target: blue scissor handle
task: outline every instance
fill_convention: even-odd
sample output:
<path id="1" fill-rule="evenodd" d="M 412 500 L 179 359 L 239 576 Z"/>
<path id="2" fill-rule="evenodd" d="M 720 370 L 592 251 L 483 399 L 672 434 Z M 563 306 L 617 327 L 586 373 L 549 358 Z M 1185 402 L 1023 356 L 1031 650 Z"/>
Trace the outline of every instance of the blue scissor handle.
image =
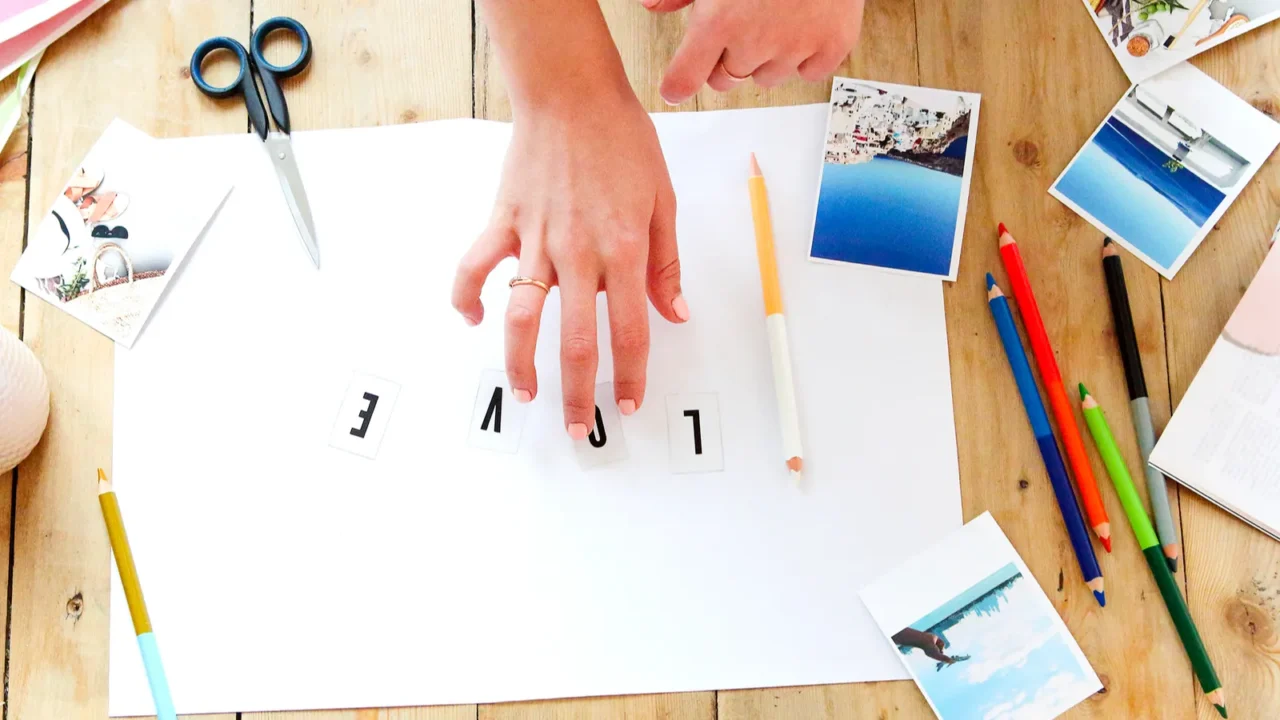
<path id="1" fill-rule="evenodd" d="M 289 114 L 280 81 L 297 74 L 306 68 L 310 61 L 312 52 L 311 40 L 305 27 L 295 20 L 287 17 L 274 17 L 263 22 L 252 35 L 250 45 L 252 59 L 257 66 L 272 116 L 280 130 L 286 133 L 290 132 Z M 279 66 L 270 63 L 263 54 L 263 45 L 269 34 L 278 30 L 289 32 L 298 37 L 301 47 L 298 57 L 287 65 Z"/>
<path id="2" fill-rule="evenodd" d="M 204 41 L 196 49 L 191 58 L 190 74 L 197 87 L 208 96 L 216 98 L 228 98 L 236 92 L 245 78 L 249 65 L 249 56 L 244 47 L 237 41 L 228 37 L 215 37 Z M 239 73 L 231 83 L 223 87 L 213 86 L 203 78 L 202 65 L 207 56 L 217 50 L 227 50 L 236 55 L 239 65 Z"/>
<path id="3" fill-rule="evenodd" d="M 290 17 L 274 17 L 263 22 L 252 35 L 250 46 L 253 58 L 261 70 L 267 70 L 282 78 L 290 77 L 299 73 L 307 66 L 311 58 L 312 50 L 311 40 L 308 32 L 302 24 Z M 298 57 L 286 66 L 277 66 L 269 62 L 263 53 L 263 45 L 268 35 L 277 30 L 286 30 L 298 37 L 301 47 Z"/>
<path id="4" fill-rule="evenodd" d="M 228 37 L 214 37 L 199 44 L 191 57 L 190 72 L 193 81 L 200 91 L 209 96 L 220 99 L 230 97 L 238 91 L 242 94 L 251 123 L 261 138 L 265 140 L 268 130 L 265 112 L 262 101 L 250 72 L 252 61 L 247 51 L 238 41 Z M 219 87 L 208 83 L 203 76 L 202 65 L 207 56 L 218 50 L 227 50 L 236 55 L 239 65 L 238 75 L 229 85 Z"/>
<path id="5" fill-rule="evenodd" d="M 226 98 L 240 92 L 243 96 L 250 121 L 258 135 L 265 141 L 269 130 L 265 109 L 252 75 L 256 73 L 261 80 L 271 114 L 280 130 L 285 133 L 290 133 L 289 115 L 280 81 L 297 74 L 306 68 L 311 59 L 312 49 L 310 37 L 304 26 L 289 17 L 276 17 L 263 22 L 252 35 L 249 52 L 240 42 L 228 37 L 215 37 L 202 42 L 193 53 L 190 66 L 191 79 L 204 94 L 216 98 Z M 205 59 L 216 50 L 226 50 L 235 54 L 239 63 L 239 72 L 231 83 L 222 87 L 212 85 L 204 79 L 201 67 Z M 293 33 L 299 40 L 301 47 L 298 57 L 287 65 L 279 66 L 270 63 L 263 54 L 262 48 L 267 36 L 278 29 Z"/>

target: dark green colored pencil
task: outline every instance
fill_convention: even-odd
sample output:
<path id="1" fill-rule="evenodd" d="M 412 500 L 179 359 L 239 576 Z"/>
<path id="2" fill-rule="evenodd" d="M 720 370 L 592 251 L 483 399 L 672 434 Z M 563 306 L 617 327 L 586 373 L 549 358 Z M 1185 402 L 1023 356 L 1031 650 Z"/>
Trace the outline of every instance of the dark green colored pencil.
<path id="1" fill-rule="evenodd" d="M 1131 477 L 1097 400 L 1080 384 L 1083 416 L 1114 485 L 1136 537 L 1149 566 L 1203 691 L 1221 715 L 1227 717 L 1224 692 L 1200 635 L 1163 552 L 1156 533 L 1136 491 Z"/>

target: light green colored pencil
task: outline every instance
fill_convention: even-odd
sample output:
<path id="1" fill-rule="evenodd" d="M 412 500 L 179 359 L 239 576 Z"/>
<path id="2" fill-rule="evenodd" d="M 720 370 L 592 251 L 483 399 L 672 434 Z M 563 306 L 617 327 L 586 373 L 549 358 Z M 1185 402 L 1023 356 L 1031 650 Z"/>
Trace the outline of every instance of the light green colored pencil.
<path id="1" fill-rule="evenodd" d="M 1203 690 L 1223 718 L 1227 717 L 1224 691 L 1176 581 L 1166 561 L 1155 530 L 1137 493 L 1127 467 L 1096 399 L 1080 384 L 1083 415 L 1145 557 Z"/>

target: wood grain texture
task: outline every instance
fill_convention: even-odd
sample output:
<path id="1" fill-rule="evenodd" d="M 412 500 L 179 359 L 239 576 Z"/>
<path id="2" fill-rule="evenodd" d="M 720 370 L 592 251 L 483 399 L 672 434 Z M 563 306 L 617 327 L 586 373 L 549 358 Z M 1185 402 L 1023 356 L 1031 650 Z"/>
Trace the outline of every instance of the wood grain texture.
<path id="1" fill-rule="evenodd" d="M 1067 714 L 1071 717 L 1216 718 L 1199 691 L 1113 492 L 1103 488 L 1116 542 L 1114 555 L 1099 555 L 1107 580 L 1108 608 L 1099 610 L 1083 587 L 989 316 L 980 279 L 989 269 L 1003 280 L 993 229 L 1003 219 L 1018 238 L 1067 382 L 1085 381 L 1114 416 L 1110 425 L 1134 468 L 1138 450 L 1122 409 L 1126 396 L 1101 272 L 1099 234 L 1045 191 L 1128 85 L 1079 3 L 974 3 L 967 0 L 869 0 L 862 43 L 839 73 L 869 79 L 978 91 L 984 96 L 960 279 L 945 290 L 965 519 L 991 509 L 1073 632 L 1109 690 Z M 97 719 L 106 713 L 108 551 L 90 481 L 95 465 L 110 462 L 111 343 L 39 300 L 27 301 L 24 334 L 48 369 L 55 399 L 47 437 L 18 472 L 8 718 Z M 15 139 L 0 154 L 0 269 L 6 277 L 21 249 L 24 207 L 40 216 L 85 151 L 116 114 L 157 136 L 245 131 L 245 115 L 239 103 L 210 101 L 193 90 L 185 70 L 190 51 L 203 38 L 220 33 L 248 40 L 250 0 L 206 4 L 133 0 L 110 5 L 47 52 L 36 80 L 30 198 L 25 189 L 25 143 Z M 483 23 L 473 24 L 472 4 L 449 0 L 252 1 L 253 21 L 281 14 L 299 18 L 313 34 L 313 68 L 285 85 L 295 128 L 347 127 L 465 116 L 510 119 L 510 107 Z M 1185 560 L 1179 576 L 1227 690 L 1232 717 L 1271 717 L 1280 688 L 1280 546 L 1184 490 L 1179 494 Z M 1262 259 L 1269 230 L 1280 215 L 1280 167 L 1272 160 L 1171 284 L 1128 255 L 1124 261 L 1156 425 L 1162 428 Z M 246 714 L 244 720 L 591 720 L 623 717 L 704 720 L 918 718 L 929 711 L 912 683 L 897 682 L 412 709 Z M 603 8 L 634 89 L 649 111 L 670 111 L 656 92 L 664 69 L 683 34 L 683 13 L 653 16 L 632 0 L 603 0 Z M 1195 63 L 1271 115 L 1280 117 L 1280 65 L 1255 61 L 1280 54 L 1279 23 L 1202 55 Z M 704 91 L 680 110 L 824 102 L 830 85 L 794 82 L 768 90 L 746 83 L 724 96 Z M 21 303 L 15 286 L 0 288 L 0 324 L 15 329 Z M 0 478 L 0 556 L 6 548 L 10 478 Z M 275 38 L 267 53 L 279 62 L 297 47 Z"/>
<path id="2" fill-rule="evenodd" d="M 239 720 L 477 720 L 477 710 L 475 705 L 447 706 L 424 708 L 370 709 L 317 711 L 257 713 L 242 713 Z"/>
<path id="3" fill-rule="evenodd" d="M 27 114 L 30 92 L 22 104 L 22 116 L 9 139 L 0 150 L 0 273 L 4 273 L 0 278 L 0 332 L 11 332 L 20 337 L 22 291 L 20 287 L 8 281 L 8 274 L 22 252 L 25 235 L 24 209 L 26 202 L 26 183 L 29 170 Z M 8 586 L 11 568 L 8 561 L 11 544 L 12 524 L 12 497 L 17 470 L 0 473 L 0 628 L 8 626 Z M 10 93 L 16 85 L 16 77 L 12 76 L 0 83 L 0 96 Z"/>
<path id="4" fill-rule="evenodd" d="M 819 720 L 910 720 L 932 717 L 932 712 L 922 695 L 911 681 L 889 682 L 725 691 L 718 692 L 718 720 L 790 720 L 796 718 Z"/>
<path id="5" fill-rule="evenodd" d="M 664 720 L 716 720 L 715 692 L 691 693 L 663 694 L 555 700 L 487 705 L 480 706 L 478 720 L 608 720 L 618 718 L 652 718 Z"/>
<path id="6" fill-rule="evenodd" d="M 456 0 L 350 0 L 346 2 L 316 2 L 308 0 L 253 0 L 254 25 L 279 14 L 295 18 L 307 28 L 313 42 L 313 58 L 308 70 L 286 81 L 284 87 L 294 129 L 332 128 L 395 124 L 444 118 L 470 117 L 472 113 L 471 82 L 472 66 L 470 4 Z M 270 61 L 283 64 L 297 56 L 298 47 L 285 32 L 274 33 L 264 49 Z M 248 24 L 242 21 L 233 35 L 248 43 Z"/>
<path id="7" fill-rule="evenodd" d="M 1070 628 L 1107 689 L 1069 712 L 1066 717 L 1186 717 L 1193 709 L 1189 666 L 1113 488 L 1090 441 L 1086 442 L 1112 524 L 1114 553 L 1108 554 L 1095 544 L 1107 584 L 1108 607 L 1099 609 L 1083 584 L 1048 482 L 986 307 L 984 272 L 1008 279 L 998 255 L 995 225 L 1003 220 L 1017 238 L 1067 387 L 1083 381 L 1118 418 L 1126 417 L 1127 394 L 1114 338 L 1100 257 L 1102 235 L 1045 192 L 1129 84 L 1077 3 L 975 3 L 947 0 L 917 4 L 919 46 L 936 50 L 920 53 L 921 85 L 981 90 L 983 96 L 975 170 L 959 281 L 945 290 L 965 518 L 990 509 Z M 1166 387 L 1160 319 L 1160 286 L 1155 272 L 1128 261 L 1130 295 L 1158 416 L 1167 418 L 1167 407 L 1158 399 Z M 1130 422 L 1110 423 L 1131 466 L 1137 466 L 1138 450 Z"/>
<path id="8" fill-rule="evenodd" d="M 1227 693 L 1227 705 L 1232 717 L 1276 717 L 1280 701 L 1280 545 L 1191 492 L 1183 489 L 1183 537 L 1189 605 Z M 1164 283 L 1171 397 L 1175 404 L 1181 400 L 1203 360 L 1263 260 L 1272 229 L 1280 216 L 1280 166 L 1273 157 L 1261 170 L 1172 282 Z M 1273 24 L 1212 50 L 1194 61 L 1197 66 L 1272 118 L 1280 121 L 1280 67 L 1257 58 L 1275 58 L 1280 51 L 1280 28 Z M 1198 717 L 1207 720 L 1218 715 L 1197 692 Z"/>
<path id="9" fill-rule="evenodd" d="M 8 280 L 8 274 L 21 255 L 25 238 L 25 225 L 26 185 L 29 168 L 28 144 L 29 132 L 27 112 L 29 108 L 30 91 L 22 103 L 22 116 L 11 135 L 0 150 L 0 271 L 4 272 L 0 289 L 0 327 L 15 334 L 19 334 L 22 289 Z M 16 74 L 0 82 L 0 97 L 7 96 L 16 86 Z M 0 541 L 0 550 L 7 550 L 7 534 Z"/>
<path id="10" fill-rule="evenodd" d="M 48 373 L 52 398 L 49 428 L 34 454 L 19 469 L 14 552 L 8 717 L 86 719 L 106 717 L 109 584 L 109 548 L 96 497 L 94 468 L 111 463 L 112 343 L 61 311 L 30 297 L 25 307 L 24 336 Z M 247 16 L 247 2 L 185 3 L 176 6 L 163 0 L 134 0 L 127 3 L 111 3 L 47 50 L 38 72 L 40 85 L 33 109 L 31 190 L 28 207 L 33 219 L 42 216 L 75 167 L 113 117 L 120 116 L 155 136 L 244 131 L 244 110 L 209 111 L 186 76 L 186 58 L 199 40 L 230 17 Z"/>

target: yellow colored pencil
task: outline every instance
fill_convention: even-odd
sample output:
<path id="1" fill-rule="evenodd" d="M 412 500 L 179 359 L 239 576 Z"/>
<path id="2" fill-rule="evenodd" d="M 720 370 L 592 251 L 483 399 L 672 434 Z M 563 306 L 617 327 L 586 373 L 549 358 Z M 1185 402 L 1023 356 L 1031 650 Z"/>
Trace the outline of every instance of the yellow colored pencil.
<path id="1" fill-rule="evenodd" d="M 802 479 L 803 455 L 798 410 L 779 281 L 766 185 L 758 162 L 753 152 L 750 159 L 749 188 L 764 301 L 775 388 L 780 419 L 785 464 L 796 483 Z"/>
<path id="2" fill-rule="evenodd" d="M 116 495 L 103 470 L 98 468 L 98 492 L 105 523 L 142 657 L 145 671 L 151 690 L 158 720 L 176 720 L 176 715 L 160 656 L 143 596 L 137 571 L 128 541 Z"/>

